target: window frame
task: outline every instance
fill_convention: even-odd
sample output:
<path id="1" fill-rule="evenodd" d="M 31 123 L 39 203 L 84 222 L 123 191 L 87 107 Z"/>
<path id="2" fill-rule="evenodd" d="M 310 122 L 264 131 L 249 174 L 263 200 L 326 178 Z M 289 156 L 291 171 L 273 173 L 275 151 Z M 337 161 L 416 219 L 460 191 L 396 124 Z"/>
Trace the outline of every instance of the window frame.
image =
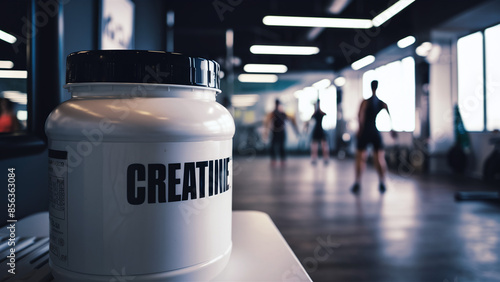
<path id="1" fill-rule="evenodd" d="M 28 5 L 27 16 L 30 21 L 31 25 L 28 29 L 26 49 L 28 78 L 27 79 L 27 94 L 28 98 L 27 107 L 28 112 L 27 129 L 23 131 L 11 133 L 7 133 L 0 135 L 0 160 L 37 154 L 43 152 L 47 147 L 47 138 L 45 134 L 45 121 L 50 112 L 60 103 L 60 90 L 59 77 L 62 35 L 59 32 L 59 25 L 62 15 L 62 5 L 59 3 L 59 10 L 55 15 L 47 16 L 48 19 L 43 26 L 36 26 L 35 14 L 46 13 L 40 5 L 34 0 L 28 0 Z M 32 30 L 36 30 L 34 35 Z"/>

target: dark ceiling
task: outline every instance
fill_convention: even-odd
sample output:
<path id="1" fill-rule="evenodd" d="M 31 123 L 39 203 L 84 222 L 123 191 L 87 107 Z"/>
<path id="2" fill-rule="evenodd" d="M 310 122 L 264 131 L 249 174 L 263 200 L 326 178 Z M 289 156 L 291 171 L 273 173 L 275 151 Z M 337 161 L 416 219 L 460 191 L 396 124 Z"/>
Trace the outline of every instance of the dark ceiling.
<path id="1" fill-rule="evenodd" d="M 395 0 L 351 0 L 349 4 L 338 16 L 327 12 L 333 0 L 311 0 L 307 1 L 279 0 L 190 0 L 188 1 L 166 1 L 158 8 L 165 11 L 173 10 L 175 14 L 174 37 L 175 51 L 196 55 L 218 60 L 223 65 L 226 54 L 225 39 L 226 29 L 234 30 L 234 56 L 240 59 L 240 65 L 236 67 L 236 72 L 240 72 L 243 65 L 249 63 L 282 63 L 287 65 L 290 71 L 327 70 L 337 71 L 347 66 L 354 61 L 369 54 L 373 54 L 408 35 L 417 36 L 417 43 L 427 40 L 431 28 L 476 5 L 486 1 L 480 0 L 417 0 L 379 29 L 373 28 L 369 30 L 325 29 L 313 40 L 307 39 L 311 28 L 293 27 L 274 27 L 263 25 L 262 20 L 265 15 L 312 16 L 371 19 L 392 4 Z M 22 35 L 26 10 L 26 1 L 0 0 L 0 29 L 16 35 Z M 254 55 L 250 53 L 249 48 L 253 44 L 307 45 L 320 47 L 320 53 L 310 56 L 286 56 Z M 15 62 L 14 69 L 26 69 L 25 52 L 17 52 L 11 45 L 0 40 L 0 60 L 10 59 Z M 140 5 L 140 1 L 136 1 L 136 5 Z M 20 44 L 21 49 L 26 47 Z"/>
<path id="2" fill-rule="evenodd" d="M 296 27 L 277 27 L 267 26 L 262 23 L 263 16 L 269 15 L 333 17 L 371 19 L 397 1 L 391 0 L 352 0 L 340 14 L 336 15 L 327 12 L 333 1 L 329 0 L 292 1 L 279 0 L 192 0 L 184 1 L 167 2 L 167 8 L 175 11 L 175 50 L 181 50 L 185 53 L 199 54 L 203 56 L 216 59 L 222 62 L 226 54 L 225 41 L 225 29 L 234 29 L 234 55 L 241 59 L 241 65 L 236 71 L 241 71 L 241 66 L 249 63 L 285 63 L 291 71 L 318 70 L 329 70 L 338 71 L 358 59 L 378 51 L 409 35 L 417 36 L 417 43 L 429 40 L 429 29 L 468 9 L 485 1 L 472 0 L 417 0 L 381 27 L 367 30 L 339 29 L 325 29 L 313 40 L 308 40 L 308 34 L 312 28 Z M 255 44 L 294 45 L 318 46 L 321 52 L 311 56 L 286 56 L 254 55 L 250 53 L 249 47 Z"/>
<path id="3" fill-rule="evenodd" d="M 28 14 L 27 2 L 26 0 L 12 1 L 4 0 L 0 0 L 0 29 L 10 34 L 15 35 L 18 39 L 14 45 L 0 40 L 0 60 L 9 60 L 15 63 L 13 69 L 18 70 L 26 70 L 26 34 L 27 12 Z"/>

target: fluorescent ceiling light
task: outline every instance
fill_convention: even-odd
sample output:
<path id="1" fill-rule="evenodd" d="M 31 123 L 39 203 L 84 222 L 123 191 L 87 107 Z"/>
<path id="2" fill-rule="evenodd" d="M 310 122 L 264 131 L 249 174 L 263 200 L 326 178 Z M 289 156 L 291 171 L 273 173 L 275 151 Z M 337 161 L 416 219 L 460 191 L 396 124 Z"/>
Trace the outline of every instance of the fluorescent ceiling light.
<path id="1" fill-rule="evenodd" d="M 367 19 L 341 18 L 308 17 L 290 16 L 276 16 L 268 15 L 263 18 L 263 24 L 270 26 L 283 26 L 306 27 L 335 28 L 369 29 L 374 26 L 377 27 L 383 24 L 416 0 L 400 0 L 382 12 L 371 20 Z M 335 14 L 349 4 L 350 0 L 339 0 L 333 2 L 332 6 L 329 9 L 330 12 Z"/>
<path id="2" fill-rule="evenodd" d="M 263 24 L 271 26 L 284 26 L 307 27 L 313 27 L 336 28 L 368 29 L 372 27 L 372 21 L 368 19 L 361 19 L 339 18 L 331 18 L 309 17 L 285 16 L 265 16 L 263 19 Z"/>
<path id="3" fill-rule="evenodd" d="M 351 65 L 352 69 L 357 70 L 358 70 L 374 62 L 375 61 L 375 57 L 373 55 L 369 55 L 365 57 L 357 61 L 356 61 Z"/>
<path id="4" fill-rule="evenodd" d="M 28 116 L 28 114 L 26 110 L 18 110 L 17 113 L 17 117 L 20 121 L 24 121 L 27 120 Z"/>
<path id="5" fill-rule="evenodd" d="M 2 94 L 3 97 L 12 101 L 12 102 L 24 105 L 28 104 L 27 103 L 27 94 L 19 91 L 3 91 Z"/>
<path id="6" fill-rule="evenodd" d="M 11 44 L 15 43 L 17 40 L 18 39 L 14 36 L 1 30 L 0 31 L 0 39 Z"/>
<path id="7" fill-rule="evenodd" d="M 381 13 L 372 19 L 373 26 L 377 27 L 383 24 L 391 18 L 397 14 L 409 5 L 415 1 L 416 0 L 400 0 Z"/>
<path id="8" fill-rule="evenodd" d="M 14 64 L 12 61 L 8 61 L 0 60 L 0 68 L 6 69 L 10 69 L 13 68 Z"/>
<path id="9" fill-rule="evenodd" d="M 27 78 L 27 71 L 23 70 L 0 70 L 0 78 Z"/>
<path id="10" fill-rule="evenodd" d="M 231 103 L 233 107 L 248 107 L 252 106 L 256 104 L 259 98 L 259 95 L 255 94 L 246 94 L 244 95 L 232 95 L 231 98 Z"/>
<path id="11" fill-rule="evenodd" d="M 273 74 L 241 74 L 237 77 L 240 82 L 257 83 L 273 83 L 277 81 L 278 80 L 278 76 Z"/>
<path id="12" fill-rule="evenodd" d="M 334 84 L 338 87 L 341 87 L 345 85 L 346 81 L 347 80 L 343 77 L 338 77 L 334 80 Z"/>
<path id="13" fill-rule="evenodd" d="M 328 79 L 323 79 L 313 84 L 312 86 L 317 89 L 324 89 L 331 85 L 331 81 Z"/>
<path id="14" fill-rule="evenodd" d="M 416 39 L 416 38 L 412 36 L 408 36 L 402 39 L 397 42 L 397 46 L 402 49 L 407 47 L 415 43 Z"/>
<path id="15" fill-rule="evenodd" d="M 287 72 L 288 69 L 286 65 L 280 64 L 247 64 L 243 67 L 245 72 L 258 73 L 283 73 Z"/>
<path id="16" fill-rule="evenodd" d="M 250 52 L 254 54 L 263 54 L 286 55 L 311 55 L 319 53 L 319 48 L 312 46 L 288 46 L 266 45 L 254 45 L 250 47 Z"/>
<path id="17" fill-rule="evenodd" d="M 430 52 L 433 46 L 432 43 L 428 42 L 423 42 L 421 45 L 416 48 L 416 54 L 422 57 L 426 57 Z"/>

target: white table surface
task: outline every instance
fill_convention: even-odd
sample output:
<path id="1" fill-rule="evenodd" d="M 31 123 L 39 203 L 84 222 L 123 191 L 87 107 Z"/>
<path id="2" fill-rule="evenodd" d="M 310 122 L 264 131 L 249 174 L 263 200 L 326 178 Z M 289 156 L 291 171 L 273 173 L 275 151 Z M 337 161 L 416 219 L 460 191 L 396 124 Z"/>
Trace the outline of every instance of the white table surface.
<path id="1" fill-rule="evenodd" d="M 268 215 L 262 212 L 254 211 L 233 211 L 233 229 L 232 233 L 233 247 L 230 259 L 225 269 L 212 281 L 250 281 L 254 282 L 261 281 L 312 281 Z M 48 211 L 32 215 L 21 220 L 16 225 L 16 232 L 17 236 L 28 237 L 49 237 Z M 2 228 L 0 235 L 7 235 L 8 229 Z"/>

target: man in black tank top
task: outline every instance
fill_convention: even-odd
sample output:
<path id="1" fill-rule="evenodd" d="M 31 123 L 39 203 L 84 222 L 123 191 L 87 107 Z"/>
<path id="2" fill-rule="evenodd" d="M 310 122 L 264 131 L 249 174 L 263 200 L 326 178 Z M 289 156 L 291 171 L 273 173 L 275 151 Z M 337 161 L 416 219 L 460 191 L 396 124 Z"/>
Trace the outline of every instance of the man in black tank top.
<path id="1" fill-rule="evenodd" d="M 277 98 L 275 101 L 275 108 L 272 112 L 267 115 L 264 121 L 265 130 L 264 135 L 265 140 L 269 131 L 272 133 L 271 140 L 270 148 L 271 164 L 274 165 L 276 164 L 277 155 L 279 155 L 283 166 L 286 158 L 285 147 L 286 133 L 285 135 L 286 123 L 287 120 L 291 121 L 296 133 L 298 134 L 298 130 L 297 125 L 294 118 L 289 116 L 282 110 L 281 103 Z"/>
<path id="2" fill-rule="evenodd" d="M 371 82 L 372 96 L 368 99 L 364 100 L 361 104 L 358 116 L 359 122 L 359 130 L 357 134 L 357 147 L 355 169 L 355 183 L 352 188 L 352 192 L 357 193 L 360 189 L 360 182 L 362 173 L 365 167 L 367 154 L 366 150 L 370 143 L 373 147 L 373 154 L 374 162 L 379 178 L 379 188 L 381 192 L 385 192 L 386 188 L 385 183 L 386 166 L 384 149 L 381 135 L 376 126 L 376 118 L 380 111 L 384 109 L 389 113 L 389 111 L 386 103 L 381 100 L 376 96 L 376 92 L 378 85 L 378 81 L 375 80 Z M 395 136 L 393 130 L 390 135 L 394 138 Z"/>

